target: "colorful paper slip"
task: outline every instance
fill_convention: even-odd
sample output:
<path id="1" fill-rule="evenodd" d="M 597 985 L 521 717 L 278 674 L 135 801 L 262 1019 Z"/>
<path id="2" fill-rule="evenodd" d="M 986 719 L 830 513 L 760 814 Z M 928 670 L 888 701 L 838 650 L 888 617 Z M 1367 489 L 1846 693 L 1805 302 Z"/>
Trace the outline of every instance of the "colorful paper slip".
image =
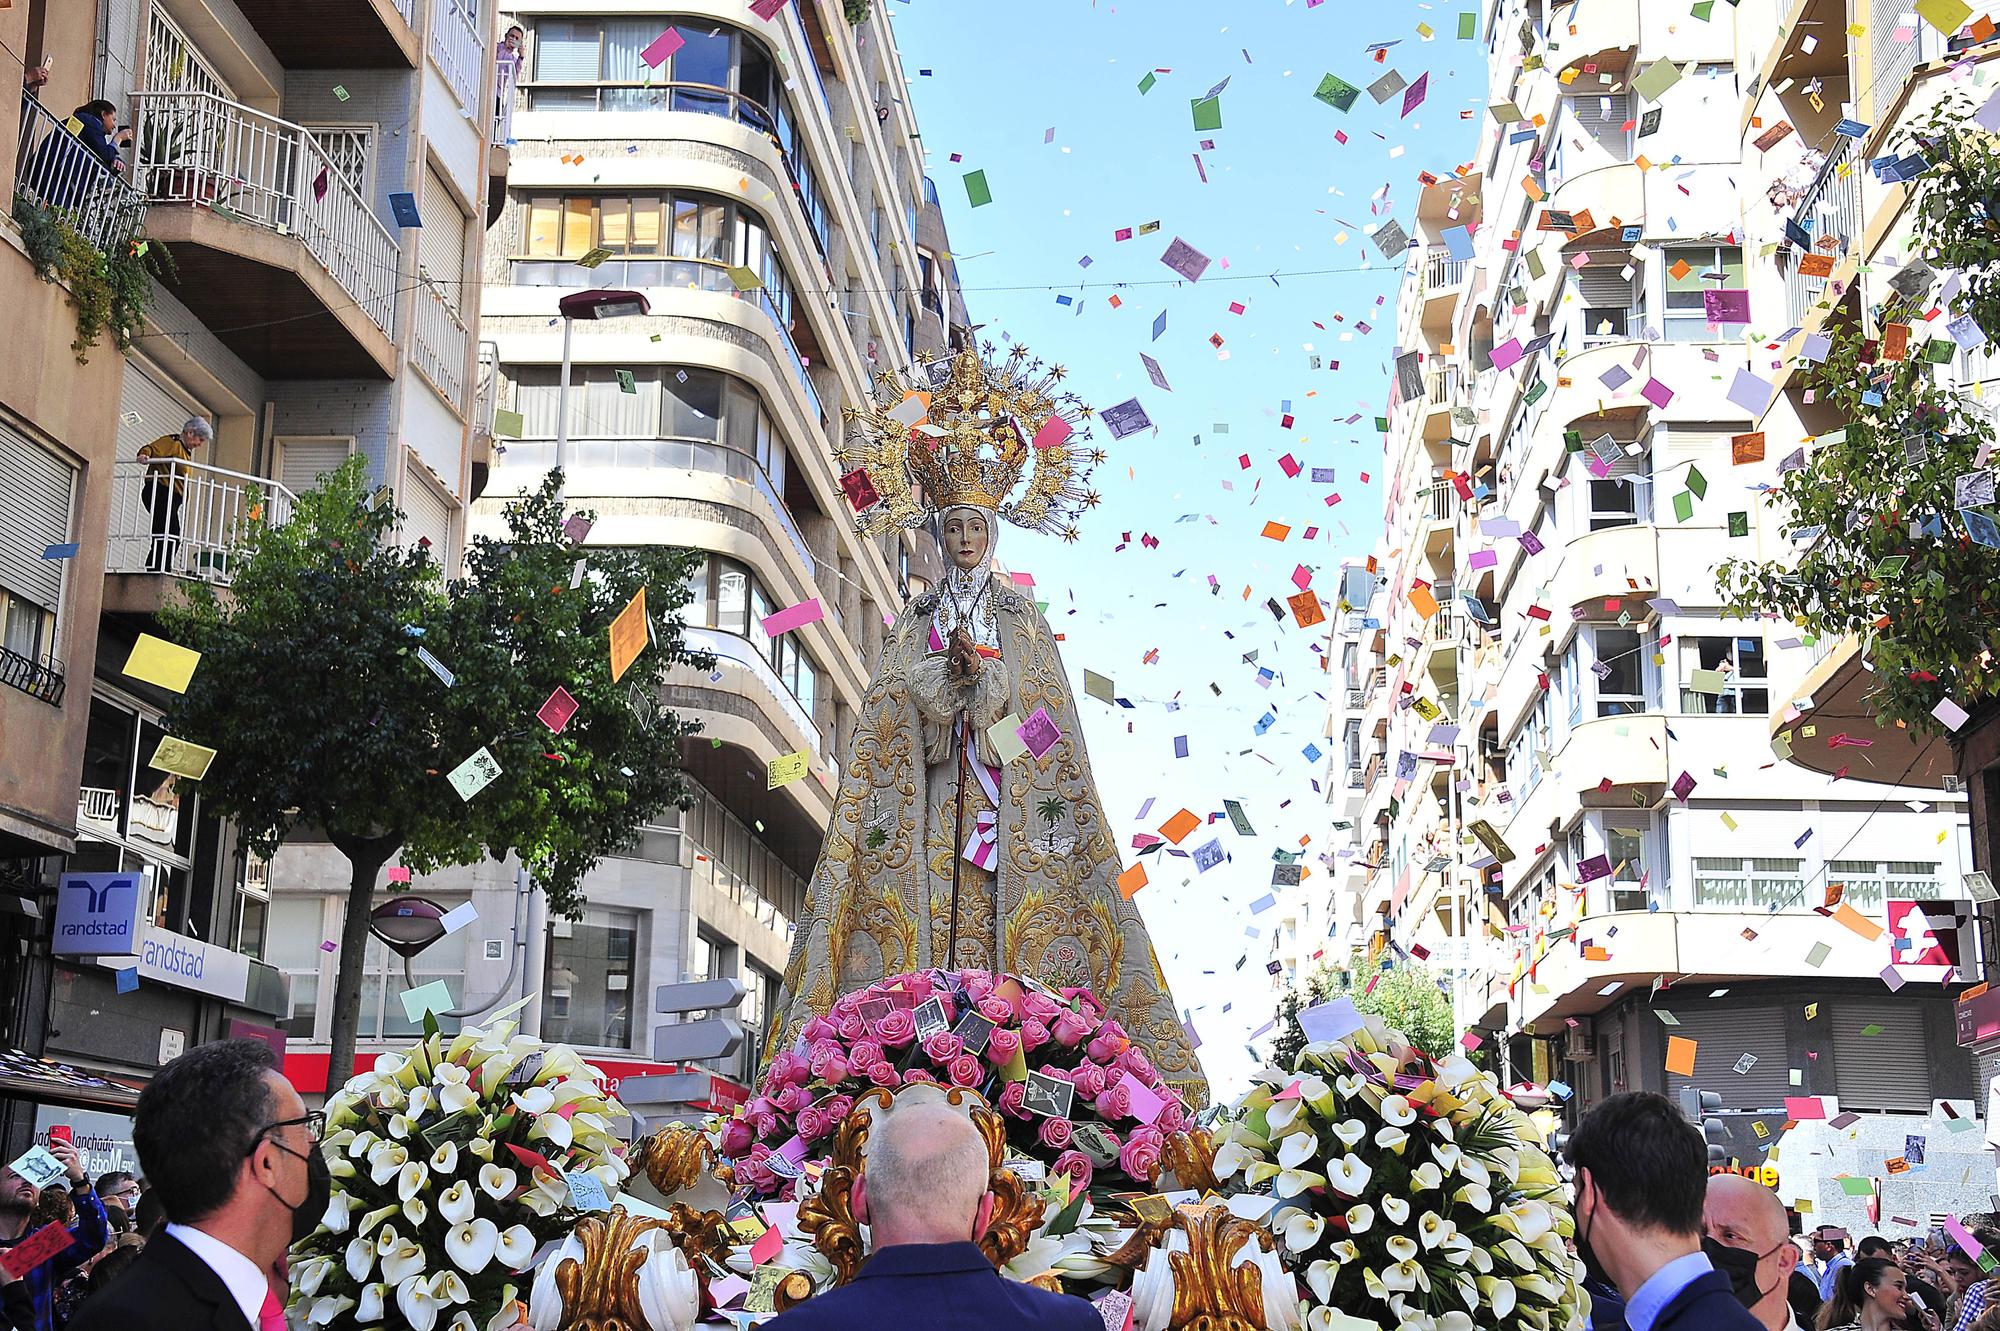
<path id="1" fill-rule="evenodd" d="M 647 641 L 646 608 L 646 592 L 643 586 L 612 623 L 609 632 L 609 644 L 611 676 L 614 683 L 621 679 L 644 648 Z"/>
<path id="2" fill-rule="evenodd" d="M 184 693 L 201 658 L 199 653 L 143 632 L 134 645 L 123 670 L 124 674 L 176 693 Z"/>
<path id="3" fill-rule="evenodd" d="M 217 754 L 217 750 L 170 736 L 162 736 L 149 762 L 150 766 L 195 781 L 202 780 Z"/>
<path id="4" fill-rule="evenodd" d="M 824 608 L 818 598 L 811 598 L 785 608 L 765 617 L 762 622 L 763 631 L 769 636 L 775 638 L 795 628 L 821 621 L 825 618 Z"/>

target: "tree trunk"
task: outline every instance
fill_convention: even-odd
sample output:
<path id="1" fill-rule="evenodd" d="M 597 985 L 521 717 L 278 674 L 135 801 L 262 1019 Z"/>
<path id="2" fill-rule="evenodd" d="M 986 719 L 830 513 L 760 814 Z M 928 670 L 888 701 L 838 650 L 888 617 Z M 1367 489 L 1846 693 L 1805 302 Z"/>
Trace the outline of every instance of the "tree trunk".
<path id="1" fill-rule="evenodd" d="M 333 843 L 351 863 L 351 878 L 340 942 L 332 1011 L 331 1048 L 326 1087 L 328 1096 L 340 1088 L 353 1074 L 362 982 L 375 881 L 385 863 L 403 843 L 401 833 L 368 838 L 333 838 Z"/>

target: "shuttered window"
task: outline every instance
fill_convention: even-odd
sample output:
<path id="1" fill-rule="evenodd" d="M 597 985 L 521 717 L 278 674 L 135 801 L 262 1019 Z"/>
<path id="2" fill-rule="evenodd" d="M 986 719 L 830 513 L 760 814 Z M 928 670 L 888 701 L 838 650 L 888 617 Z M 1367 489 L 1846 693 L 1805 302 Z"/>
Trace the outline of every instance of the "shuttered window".
<path id="1" fill-rule="evenodd" d="M 1835 1090 L 1842 1109 L 1927 1112 L 1932 1096 L 1923 1013 L 1919 1007 L 1889 1003 L 1835 1003 L 1827 1013 L 1834 1055 Z"/>
<path id="2" fill-rule="evenodd" d="M 1627 251 L 1616 249 L 1565 250 L 1563 262 L 1569 267 L 1577 301 L 1582 307 L 1584 342 L 1638 338 L 1643 318 L 1643 270 Z M 1580 267 L 1573 266 L 1578 253 L 1587 254 L 1589 262 Z"/>
<path id="3" fill-rule="evenodd" d="M 1605 94 L 1586 94 L 1569 98 L 1569 107 L 1577 129 L 1614 157 L 1621 161 L 1630 160 L 1634 130 L 1626 128 L 1633 118 L 1629 91 Z"/>
<path id="4" fill-rule="evenodd" d="M 1675 1098 L 1683 1088 L 1694 1087 L 1720 1095 L 1723 1109 L 1780 1109 L 1791 1091 L 1784 1011 L 1772 1005 L 1708 1010 L 1673 1010 L 1680 1024 L 1666 1032 L 1697 1041 L 1694 1077 L 1667 1074 L 1667 1095 Z M 1735 1070 L 1747 1054 L 1755 1058 L 1744 1073 Z"/>
<path id="5" fill-rule="evenodd" d="M 65 544 L 70 540 L 75 471 L 67 462 L 7 426 L 0 424 L 0 491 L 7 499 L 0 507 L 0 587 L 52 613 L 59 611 L 64 572 L 71 564 L 66 560 L 46 560 L 41 557 L 47 546 Z"/>
<path id="6" fill-rule="evenodd" d="M 448 573 L 454 568 L 450 539 L 453 507 L 419 462 L 410 457 L 405 464 L 405 484 L 395 496 L 396 507 L 403 513 L 402 532 L 404 544 L 413 546 L 427 538 L 431 552 Z"/>
<path id="7" fill-rule="evenodd" d="M 427 165 L 425 173 L 426 190 L 421 215 L 424 225 L 418 229 L 420 266 L 431 279 L 448 306 L 455 312 L 461 309 L 466 251 L 466 220 L 459 204 L 434 169 Z"/>
<path id="8" fill-rule="evenodd" d="M 279 440 L 279 482 L 295 494 L 317 489 L 319 476 L 337 469 L 353 451 L 353 440 L 345 437 L 293 438 Z"/>

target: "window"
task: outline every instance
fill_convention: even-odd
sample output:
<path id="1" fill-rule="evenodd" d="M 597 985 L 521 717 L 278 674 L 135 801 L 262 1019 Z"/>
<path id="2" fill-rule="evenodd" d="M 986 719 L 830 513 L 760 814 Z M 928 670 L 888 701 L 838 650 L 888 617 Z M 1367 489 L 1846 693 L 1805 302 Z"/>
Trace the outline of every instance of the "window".
<path id="1" fill-rule="evenodd" d="M 1661 328 L 1665 341 L 1698 342 L 1736 340 L 1737 325 L 1710 325 L 1703 293 L 1713 290 L 1745 290 L 1746 284 L 1743 256 L 1739 246 L 1666 246 L 1662 255 L 1665 285 L 1665 303 Z"/>
<path id="2" fill-rule="evenodd" d="M 746 637 L 809 716 L 814 712 L 820 672 L 809 651 L 791 632 L 772 638 L 764 632 L 761 621 L 780 608 L 747 565 L 718 555 L 713 555 L 691 575 L 693 598 L 685 611 L 686 622 Z"/>
<path id="3" fill-rule="evenodd" d="M 469 932 L 449 936 L 407 961 L 370 934 L 365 955 L 358 1034 L 360 1039 L 394 1039 L 422 1035 L 423 1020 L 410 1020 L 400 995 L 438 980 L 450 981 L 455 1004 L 464 1002 L 465 947 Z M 456 1034 L 461 1020 L 438 1012 L 436 1017 L 441 1033 Z M 460 903 L 446 899 L 440 902 L 447 910 Z"/>
<path id="4" fill-rule="evenodd" d="M 1944 896 L 1938 862 L 1832 860 L 1826 864 L 1826 880 L 1829 885 L 1837 883 L 1843 886 L 1842 900 L 1865 914 L 1880 914 L 1889 898 L 1921 900 L 1938 900 Z"/>
<path id="5" fill-rule="evenodd" d="M 1594 630 L 1596 659 L 1590 670 L 1596 678 L 1596 715 L 1602 717 L 1639 714 L 1647 710 L 1649 703 L 1645 682 L 1647 661 L 1639 630 L 1601 627 Z"/>
<path id="6" fill-rule="evenodd" d="M 1685 714 L 1765 715 L 1769 711 L 1768 666 L 1762 637 L 1680 637 L 1681 663 L 1681 711 Z M 1695 671 L 1715 672 L 1696 677 Z"/>
<path id="7" fill-rule="evenodd" d="M 624 1049 L 631 1045 L 632 998 L 636 990 L 635 961 L 639 932 L 637 912 L 589 907 L 581 921 L 551 920 L 541 1028 L 546 1039 L 588 1047 Z"/>
<path id="8" fill-rule="evenodd" d="M 10 501 L 0 509 L 0 645 L 6 652 L 0 659 L 0 680 L 55 702 L 60 696 L 60 663 L 55 659 L 56 631 L 65 574 L 73 561 L 42 559 L 44 549 L 69 542 L 76 470 L 57 455 L 12 430 L 0 426 L 0 489 Z"/>
<path id="9" fill-rule="evenodd" d="M 768 104 L 775 92 L 769 54 L 753 40 L 724 24 L 676 25 L 682 44 L 657 67 L 648 67 L 641 54 L 663 34 L 660 21 L 647 18 L 534 18 L 534 76 L 525 81 L 531 110 L 671 110 L 731 116 L 770 131 Z"/>
<path id="10" fill-rule="evenodd" d="M 1643 445 L 1618 439 L 1604 432 L 1584 441 L 1584 450 L 1569 456 L 1573 482 L 1579 480 L 1585 530 L 1592 531 L 1650 521 L 1650 451 Z"/>
<path id="11" fill-rule="evenodd" d="M 737 1079 L 747 1084 L 754 1084 L 766 1033 L 765 1024 L 777 1016 L 779 980 L 776 975 L 753 962 L 747 962 L 742 977 L 746 993 L 739 1008 L 738 1017 L 746 1032 L 745 1043 L 739 1052 L 740 1062 L 734 1073 Z"/>
<path id="12" fill-rule="evenodd" d="M 1584 345 L 1635 338 L 1645 320 L 1642 284 L 1636 261 L 1623 249 L 1597 249 L 1563 252 L 1582 312 L 1582 333 Z M 1578 268 L 1573 261 L 1581 254 L 1590 261 Z"/>
<path id="13" fill-rule="evenodd" d="M 270 903 L 269 926 L 264 961 L 285 973 L 291 1008 L 278 1023 L 291 1039 L 309 1043 L 317 1039 L 318 1002 L 322 962 L 329 956 L 320 947 L 321 940 L 334 936 L 325 925 L 325 897 L 278 894 Z"/>
<path id="14" fill-rule="evenodd" d="M 1694 862 L 1694 894 L 1696 908 L 1762 912 L 1807 909 L 1800 860 L 1772 858 L 1730 859 L 1696 856 Z"/>
<path id="15" fill-rule="evenodd" d="M 568 410 L 573 466 L 681 467 L 692 470 L 719 471 L 759 485 L 784 518 L 790 515 L 782 500 L 788 463 L 783 444 L 755 388 L 746 382 L 708 369 L 640 365 L 629 372 L 635 392 L 625 392 L 616 366 L 572 366 Z M 554 438 L 560 390 L 558 366 L 511 366 L 515 409 L 523 414 L 522 441 L 509 449 L 510 461 L 518 465 L 553 464 L 553 450 L 537 442 Z M 740 463 L 747 458 L 763 471 L 761 479 Z M 627 445 L 618 440 L 647 441 Z"/>

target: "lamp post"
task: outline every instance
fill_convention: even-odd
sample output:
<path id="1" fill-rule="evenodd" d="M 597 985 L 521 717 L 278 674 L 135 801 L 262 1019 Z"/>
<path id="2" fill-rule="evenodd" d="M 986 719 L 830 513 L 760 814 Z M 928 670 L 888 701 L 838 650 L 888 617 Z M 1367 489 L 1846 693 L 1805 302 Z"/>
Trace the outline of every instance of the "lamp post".
<path id="1" fill-rule="evenodd" d="M 577 319 L 601 320 L 649 314 L 649 305 L 642 293 L 624 290 L 592 289 L 563 296 L 559 300 L 559 309 L 563 322 L 563 335 L 554 466 L 565 473 L 563 487 L 558 493 L 559 502 L 565 497 L 568 442 L 567 398 L 570 390 L 573 326 Z"/>

